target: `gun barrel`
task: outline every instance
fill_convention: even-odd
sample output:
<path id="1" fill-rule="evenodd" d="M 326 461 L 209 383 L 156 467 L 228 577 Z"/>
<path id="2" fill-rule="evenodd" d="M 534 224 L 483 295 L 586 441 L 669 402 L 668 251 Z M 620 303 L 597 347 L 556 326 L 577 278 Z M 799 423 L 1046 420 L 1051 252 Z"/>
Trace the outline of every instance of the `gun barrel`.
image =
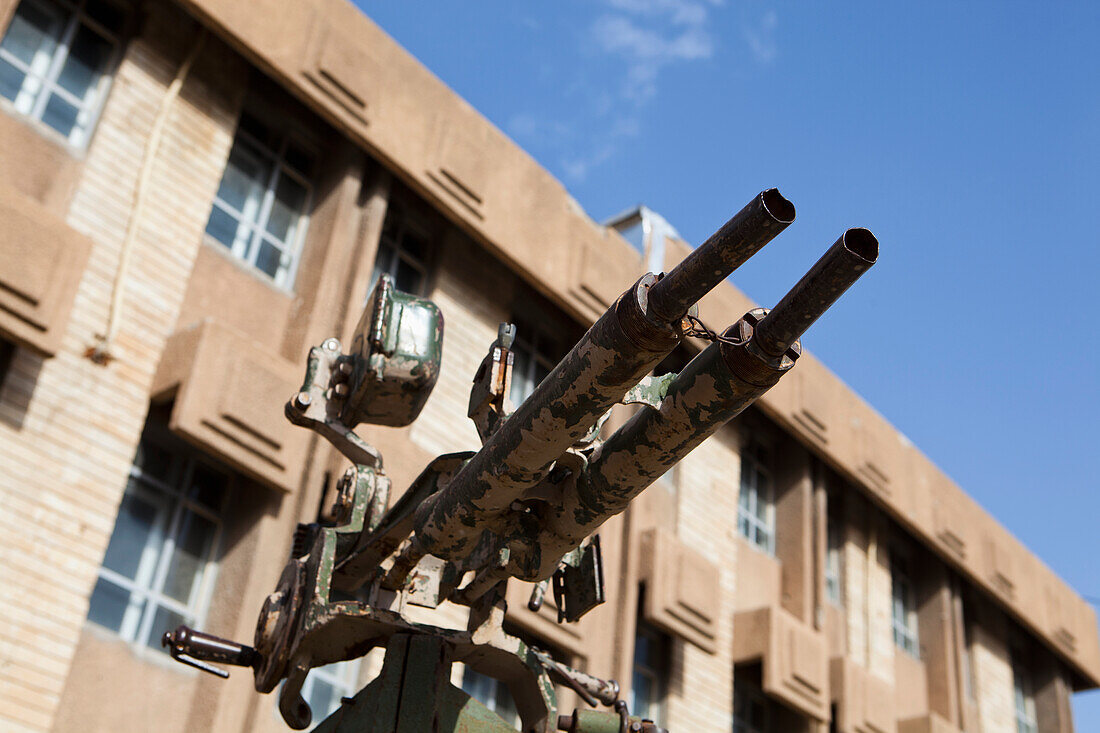
<path id="1" fill-rule="evenodd" d="M 603 443 L 576 482 L 575 491 L 567 492 L 538 541 L 545 557 L 552 557 L 558 550 L 570 548 L 616 514 L 624 510 L 633 499 L 704 440 L 762 396 L 794 365 L 800 351 L 796 347 L 798 336 L 830 306 L 877 259 L 878 241 L 865 229 L 849 229 L 770 313 L 755 309 L 724 333 L 725 341 L 712 344 L 695 357 L 672 381 L 658 409 L 643 408 Z M 766 348 L 761 345 L 762 330 L 778 310 L 773 331 L 762 336 L 770 339 Z M 547 562 L 527 573 L 532 576 L 553 572 Z"/>
<path id="2" fill-rule="evenodd" d="M 508 511 L 511 504 L 548 475 L 551 465 L 588 433 L 599 418 L 682 341 L 680 321 L 687 309 L 784 228 L 794 216 L 794 207 L 773 188 L 756 197 L 703 245 L 661 281 L 648 274 L 627 290 L 597 322 L 444 488 L 428 500 L 416 511 L 415 534 L 418 549 L 448 560 L 461 560 L 470 555 L 483 532 Z M 654 296 L 666 310 L 656 310 Z"/>
<path id="3" fill-rule="evenodd" d="M 698 301 L 788 226 L 795 219 L 795 208 L 775 187 L 760 193 L 716 232 L 652 287 L 649 294 L 650 309 L 657 317 L 670 322 L 678 320 Z"/>
<path id="4" fill-rule="evenodd" d="M 868 269 L 877 261 L 879 242 L 869 230 L 862 228 L 852 228 L 847 230 L 755 328 L 756 346 L 770 356 L 780 356 Z"/>
<path id="5" fill-rule="evenodd" d="M 698 354 L 671 383 L 658 409 L 644 407 L 604 442 L 577 481 L 575 491 L 567 493 L 539 542 L 545 558 L 568 549 L 593 532 L 609 518 L 624 510 L 635 497 L 728 421 L 739 414 L 777 381 L 793 363 L 789 359 L 782 368 L 765 370 L 763 380 L 759 370 L 743 376 L 742 361 L 735 352 L 746 346 L 714 343 Z M 736 334 L 740 326 L 734 325 L 725 332 L 726 337 Z M 548 565 L 539 572 L 553 571 Z"/>

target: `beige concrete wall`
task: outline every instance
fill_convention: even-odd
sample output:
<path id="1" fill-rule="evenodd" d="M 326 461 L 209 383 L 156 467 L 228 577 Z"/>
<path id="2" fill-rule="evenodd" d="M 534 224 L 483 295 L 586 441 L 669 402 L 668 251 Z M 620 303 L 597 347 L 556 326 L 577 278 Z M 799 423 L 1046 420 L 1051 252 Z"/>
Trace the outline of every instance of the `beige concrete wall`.
<path id="1" fill-rule="evenodd" d="M 675 644 L 670 688 L 673 692 L 667 706 L 668 721 L 664 725 L 672 730 L 726 731 L 732 718 L 733 682 L 732 643 L 732 617 L 737 608 L 739 571 L 738 553 L 743 551 L 739 546 L 736 524 L 740 464 L 738 458 L 739 435 L 733 428 L 726 428 L 699 447 L 678 470 L 678 490 L 677 533 L 681 541 L 701 554 L 719 568 L 717 633 L 714 652 L 708 652 L 693 644 L 678 640 Z"/>
<path id="2" fill-rule="evenodd" d="M 5 536 L 0 555 L 0 726 L 8 730 L 44 730 L 50 727 L 81 635 L 88 597 L 109 535 L 148 404 L 147 392 L 164 342 L 172 329 L 228 149 L 235 109 L 219 84 L 233 75 L 228 55 L 208 54 L 195 69 L 169 119 L 149 188 L 148 219 L 138 231 L 125 286 L 128 306 L 123 312 L 114 362 L 102 368 L 82 356 L 105 328 L 109 300 L 144 145 L 158 107 L 192 34 L 182 17 L 162 26 L 154 13 L 148 32 L 128 45 L 97 130 L 80 166 L 67 218 L 69 226 L 93 239 L 93 248 L 58 355 L 46 361 L 19 350 L 0 398 L 6 409 L 0 427 L 0 523 Z M 59 179 L 42 187 L 43 199 L 66 198 L 52 192 L 67 185 Z"/>

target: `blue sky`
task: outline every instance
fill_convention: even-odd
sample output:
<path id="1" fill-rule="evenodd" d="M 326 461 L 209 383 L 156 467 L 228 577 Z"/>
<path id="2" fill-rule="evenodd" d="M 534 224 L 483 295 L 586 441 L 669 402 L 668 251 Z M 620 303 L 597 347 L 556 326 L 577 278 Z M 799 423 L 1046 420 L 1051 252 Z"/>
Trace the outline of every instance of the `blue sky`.
<path id="1" fill-rule="evenodd" d="M 1100 410 L 1097 199 L 1100 185 L 1100 3 L 974 2 L 742 2 L 728 0 L 564 0 L 551 5 L 510 1 L 398 3 L 358 0 L 363 9 L 423 63 L 554 173 L 597 221 L 640 202 L 654 208 L 696 245 L 763 187 L 778 186 L 798 207 L 797 222 L 734 276 L 736 284 L 763 305 L 774 303 L 846 226 L 868 226 L 881 240 L 881 261 L 807 336 L 803 342 L 1083 595 L 1100 598 L 1097 468 Z M 1078 730 L 1100 730 L 1100 692 L 1075 696 Z"/>

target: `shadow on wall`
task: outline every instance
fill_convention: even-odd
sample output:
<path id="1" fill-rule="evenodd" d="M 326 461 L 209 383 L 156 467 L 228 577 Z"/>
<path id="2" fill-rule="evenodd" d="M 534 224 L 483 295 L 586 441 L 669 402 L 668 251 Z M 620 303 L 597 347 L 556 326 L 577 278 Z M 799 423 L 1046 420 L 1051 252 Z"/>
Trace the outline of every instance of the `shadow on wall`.
<path id="1" fill-rule="evenodd" d="M 22 429 L 45 357 L 5 341 L 0 341 L 0 420 L 18 430 Z"/>

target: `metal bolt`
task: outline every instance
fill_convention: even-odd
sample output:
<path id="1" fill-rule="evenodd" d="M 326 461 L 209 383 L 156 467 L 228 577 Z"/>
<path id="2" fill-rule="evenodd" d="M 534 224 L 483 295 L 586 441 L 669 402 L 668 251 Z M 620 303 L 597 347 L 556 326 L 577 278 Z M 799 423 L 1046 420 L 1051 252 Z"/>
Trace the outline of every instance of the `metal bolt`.
<path id="1" fill-rule="evenodd" d="M 340 351 L 341 347 L 340 341 L 335 338 L 328 338 L 322 344 L 323 348 L 329 351 Z"/>
<path id="2" fill-rule="evenodd" d="M 350 376 L 353 370 L 352 362 L 346 361 L 341 361 L 338 366 L 339 373 L 346 376 Z"/>
<path id="3" fill-rule="evenodd" d="M 302 392 L 296 393 L 294 400 L 295 407 L 301 410 L 306 408 L 312 403 L 311 395 L 307 392 Z"/>
<path id="4" fill-rule="evenodd" d="M 333 392 L 336 398 L 346 398 L 349 392 L 349 389 L 347 385 L 343 383 L 339 383 L 341 384 L 336 384 L 333 388 Z"/>

